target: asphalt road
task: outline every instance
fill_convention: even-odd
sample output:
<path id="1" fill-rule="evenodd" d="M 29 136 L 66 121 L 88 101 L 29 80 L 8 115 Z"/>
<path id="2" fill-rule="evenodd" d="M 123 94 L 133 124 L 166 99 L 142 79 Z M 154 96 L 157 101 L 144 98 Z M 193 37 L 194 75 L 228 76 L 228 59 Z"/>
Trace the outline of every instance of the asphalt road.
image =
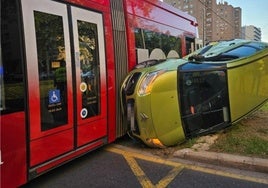
<path id="1" fill-rule="evenodd" d="M 188 165 L 178 162 L 159 158 L 152 155 L 148 155 L 138 151 L 129 150 L 124 147 L 118 147 L 114 144 L 101 148 L 53 170 L 35 179 L 22 187 L 29 188 L 72 188 L 76 187 L 83 188 L 94 188 L 92 187 L 107 188 L 115 188 L 162 187 L 181 187 L 185 188 L 202 187 L 207 187 L 228 188 L 232 187 L 253 188 L 261 188 L 268 187 L 268 184 L 263 183 L 263 179 L 254 178 L 237 174 L 227 173 L 222 171 L 204 168 L 193 165 Z"/>

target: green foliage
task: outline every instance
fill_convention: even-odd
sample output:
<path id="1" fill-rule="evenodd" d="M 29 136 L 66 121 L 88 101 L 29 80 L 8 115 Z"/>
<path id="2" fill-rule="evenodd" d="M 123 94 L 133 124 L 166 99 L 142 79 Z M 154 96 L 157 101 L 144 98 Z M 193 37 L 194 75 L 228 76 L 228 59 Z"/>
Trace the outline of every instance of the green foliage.
<path id="1" fill-rule="evenodd" d="M 226 129 L 220 133 L 217 142 L 210 147 L 210 150 L 213 151 L 227 153 L 243 155 L 248 156 L 252 156 L 264 158 L 268 158 L 268 131 L 266 115 L 268 111 L 268 103 L 266 103 L 262 108 L 253 115 L 237 124 L 230 127 Z"/>
<path id="2" fill-rule="evenodd" d="M 237 154 L 248 156 L 252 156 L 264 158 L 268 158 L 268 141 L 266 140 L 254 133 L 251 134 L 249 128 L 246 126 L 242 124 L 237 124 L 232 127 L 228 128 L 224 133 L 221 133 L 219 138 L 215 144 L 211 146 L 210 150 L 218 152 Z M 257 128 L 256 132 L 260 131 Z"/>
<path id="3" fill-rule="evenodd" d="M 243 146 L 246 154 L 250 154 L 264 156 L 268 156 L 268 142 L 264 140 L 257 137 L 253 137 L 253 138 L 248 139 L 243 142 L 245 145 Z"/>
<path id="4" fill-rule="evenodd" d="M 264 111 L 268 111 L 268 102 L 262 106 L 261 110 Z"/>

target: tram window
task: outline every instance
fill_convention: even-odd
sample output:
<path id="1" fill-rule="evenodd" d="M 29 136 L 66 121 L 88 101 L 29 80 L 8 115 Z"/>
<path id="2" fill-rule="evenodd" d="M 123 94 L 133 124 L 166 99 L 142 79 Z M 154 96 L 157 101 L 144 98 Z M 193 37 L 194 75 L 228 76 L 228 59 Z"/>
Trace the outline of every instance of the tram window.
<path id="1" fill-rule="evenodd" d="M 92 117 L 100 114 L 100 77 L 99 62 L 98 45 L 97 25 L 95 24 L 83 21 L 77 21 L 78 27 L 79 41 L 80 57 L 81 77 L 81 81 L 85 86 L 85 90 L 82 91 L 82 108 L 86 108 L 88 113 L 84 118 Z"/>
<path id="2" fill-rule="evenodd" d="M 143 33 L 141 32 L 144 32 L 140 29 L 136 28 L 134 31 L 135 35 L 135 40 L 136 46 L 134 47 L 139 48 L 143 48 L 141 49 L 145 48 L 144 43 L 143 45 L 144 42 L 143 37 Z"/>
<path id="3" fill-rule="evenodd" d="M 39 77 L 40 99 L 41 123 L 41 130 L 44 131 L 66 124 L 68 119 L 67 114 L 67 89 L 66 74 L 65 51 L 64 41 L 63 26 L 62 17 L 60 16 L 50 14 L 37 11 L 34 12 L 37 46 L 38 63 Z"/>
<path id="4" fill-rule="evenodd" d="M 195 50 L 194 47 L 195 44 L 193 43 L 195 43 L 194 38 L 186 37 L 186 50 L 187 54 L 189 54 L 193 52 Z"/>
<path id="5" fill-rule="evenodd" d="M 170 36 L 162 34 L 161 41 L 162 39 L 162 48 L 161 48 L 166 55 L 172 50 L 174 50 L 178 53 L 180 57 L 182 56 L 181 49 L 181 39 L 177 37 L 173 36 Z"/>
<path id="6" fill-rule="evenodd" d="M 158 33 L 146 30 L 144 30 L 144 37 L 146 49 L 149 49 L 150 54 L 155 48 L 160 48 L 161 50 L 161 41 L 160 36 L 162 36 Z"/>
<path id="7" fill-rule="evenodd" d="M 167 55 L 171 50 L 175 50 L 179 55 L 180 56 L 182 55 L 181 50 L 181 39 L 178 37 L 173 36 L 160 33 L 147 30 L 139 29 L 141 28 L 137 28 L 134 30 L 135 34 L 135 42 L 136 48 L 148 49 L 150 54 L 154 49 L 159 48 Z"/>
<path id="8" fill-rule="evenodd" d="M 3 114 L 20 111 L 24 111 L 24 105 L 25 95 L 24 91 L 25 89 L 23 79 L 24 75 L 23 70 L 23 60 L 21 52 L 21 40 L 19 32 L 20 31 L 19 24 L 17 7 L 17 3 L 12 0 L 5 0 L 1 2 L 1 36 L 0 69 L 0 79 L 1 89 L 0 106 L 0 110 L 1 114 Z"/>

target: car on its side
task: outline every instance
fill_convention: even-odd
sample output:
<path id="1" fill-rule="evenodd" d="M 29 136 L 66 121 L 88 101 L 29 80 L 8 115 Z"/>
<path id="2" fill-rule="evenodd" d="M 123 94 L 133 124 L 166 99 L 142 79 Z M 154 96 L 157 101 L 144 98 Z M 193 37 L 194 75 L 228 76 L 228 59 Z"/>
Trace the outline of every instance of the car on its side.
<path id="1" fill-rule="evenodd" d="M 149 146 L 158 147 L 172 146 L 185 141 L 185 139 L 217 131 L 235 123 L 254 111 L 268 101 L 268 43 L 235 39 L 235 40 L 214 42 L 180 59 L 154 60 L 149 60 L 140 64 L 132 71 L 128 74 L 123 83 L 121 89 L 121 99 L 124 118 L 126 118 L 128 123 L 129 133 L 133 136 L 141 140 Z"/>

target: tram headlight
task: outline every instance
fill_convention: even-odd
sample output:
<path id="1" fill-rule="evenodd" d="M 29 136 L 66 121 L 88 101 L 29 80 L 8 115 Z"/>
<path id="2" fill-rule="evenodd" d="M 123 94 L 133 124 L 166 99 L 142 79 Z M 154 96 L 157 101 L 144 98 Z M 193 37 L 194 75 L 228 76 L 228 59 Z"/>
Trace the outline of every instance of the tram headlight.
<path id="1" fill-rule="evenodd" d="M 145 95 L 150 94 L 153 86 L 153 83 L 156 79 L 158 77 L 162 74 L 166 72 L 165 70 L 161 70 L 153 72 L 147 74 L 142 81 L 139 87 L 138 94 L 141 95 Z"/>

